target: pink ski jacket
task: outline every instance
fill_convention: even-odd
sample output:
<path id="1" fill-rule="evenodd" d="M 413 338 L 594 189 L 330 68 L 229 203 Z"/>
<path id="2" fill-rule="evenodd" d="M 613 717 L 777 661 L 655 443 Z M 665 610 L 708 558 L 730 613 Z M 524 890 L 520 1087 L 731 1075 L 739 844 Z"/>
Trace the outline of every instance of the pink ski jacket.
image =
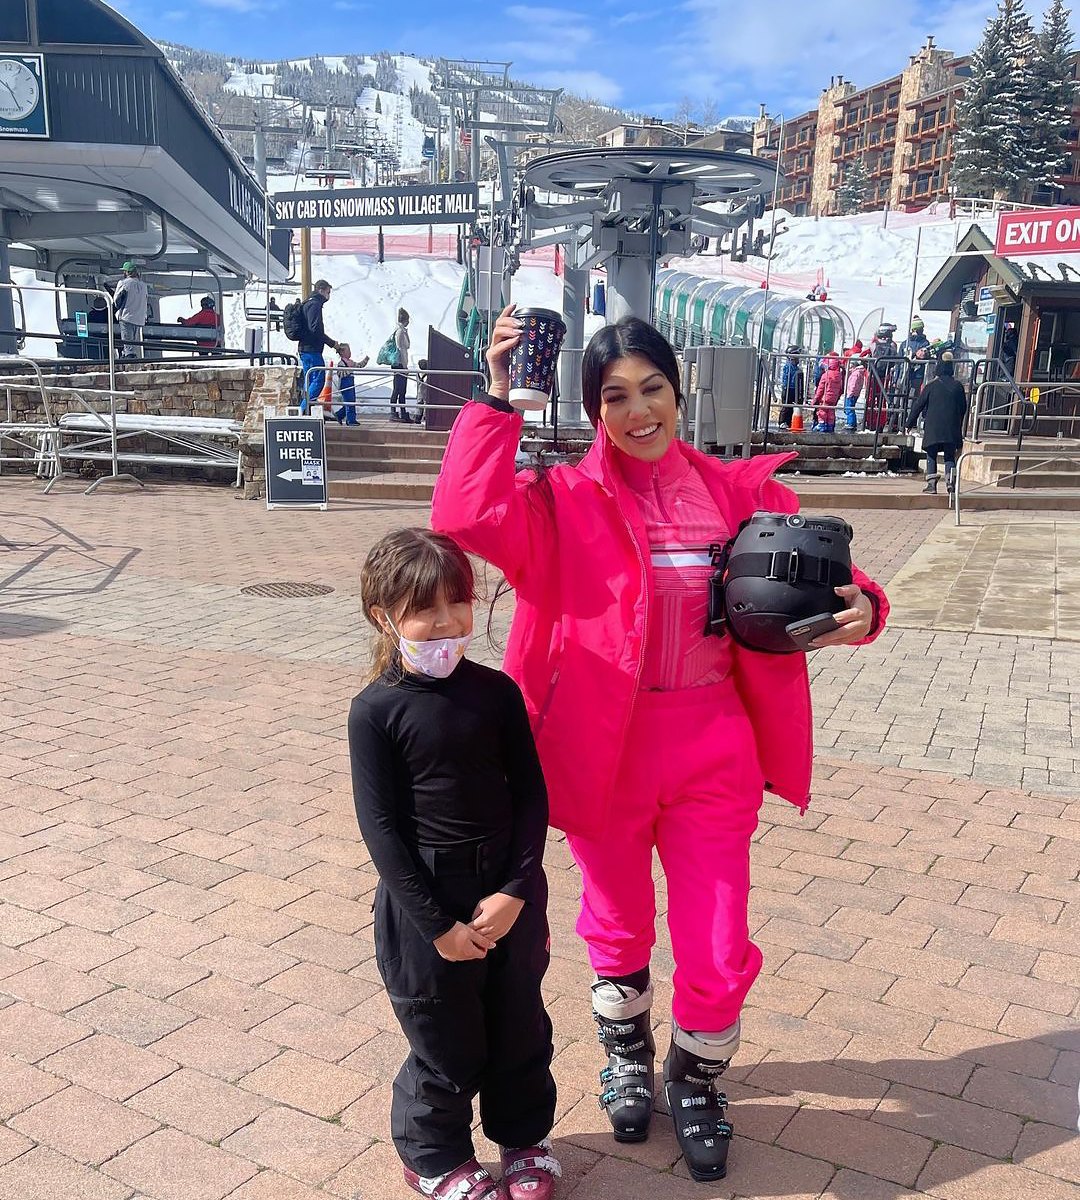
<path id="1" fill-rule="evenodd" d="M 827 361 L 826 369 L 818 383 L 814 398 L 815 402 L 820 402 L 827 406 L 835 406 L 843 392 L 843 379 L 839 357 L 830 357 Z"/>
<path id="2" fill-rule="evenodd" d="M 554 466 L 538 483 L 533 471 L 514 471 L 523 417 L 470 401 L 455 421 L 434 492 L 431 525 L 500 569 L 516 592 L 516 605 L 503 666 L 523 691 L 549 791 L 551 825 L 584 837 L 602 837 L 619 811 L 615 782 L 640 676 L 653 587 L 646 530 L 636 502 L 612 458 L 616 452 L 601 428 L 589 452 L 577 466 Z M 805 656 L 759 654 L 734 645 L 733 679 L 752 724 L 767 788 L 804 810 L 808 806 L 812 760 L 812 714 Z M 797 512 L 797 495 L 771 478 L 777 467 L 797 456 L 792 452 L 724 463 L 679 442 L 679 450 L 697 467 L 732 532 L 756 510 Z M 866 642 L 880 634 L 889 609 L 884 591 L 856 569 L 853 577 L 876 604 L 876 619 Z M 658 745 L 657 753 L 678 752 Z"/>

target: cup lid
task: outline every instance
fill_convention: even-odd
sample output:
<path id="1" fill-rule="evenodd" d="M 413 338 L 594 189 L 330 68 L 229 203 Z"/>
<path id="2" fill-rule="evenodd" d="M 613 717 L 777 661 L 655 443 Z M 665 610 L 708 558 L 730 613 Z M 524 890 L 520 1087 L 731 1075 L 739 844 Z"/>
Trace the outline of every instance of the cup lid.
<path id="1" fill-rule="evenodd" d="M 553 310 L 539 307 L 516 307 L 512 316 L 519 317 L 535 317 L 557 322 L 564 323 L 561 314 Z"/>

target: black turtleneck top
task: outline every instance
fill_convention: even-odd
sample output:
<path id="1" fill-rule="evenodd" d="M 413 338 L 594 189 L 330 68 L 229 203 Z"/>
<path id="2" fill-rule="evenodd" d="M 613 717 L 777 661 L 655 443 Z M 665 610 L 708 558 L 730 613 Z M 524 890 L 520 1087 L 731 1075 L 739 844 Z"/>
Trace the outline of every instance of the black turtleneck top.
<path id="1" fill-rule="evenodd" d="M 456 923 L 433 896 L 417 853 L 419 847 L 467 847 L 494 840 L 509 840 L 505 880 L 495 889 L 529 902 L 541 874 L 548 815 L 546 790 L 521 691 L 508 675 L 465 658 L 444 681 L 402 670 L 398 662 L 353 699 L 348 724 L 354 801 L 361 834 L 384 886 L 425 937 L 434 941 Z"/>

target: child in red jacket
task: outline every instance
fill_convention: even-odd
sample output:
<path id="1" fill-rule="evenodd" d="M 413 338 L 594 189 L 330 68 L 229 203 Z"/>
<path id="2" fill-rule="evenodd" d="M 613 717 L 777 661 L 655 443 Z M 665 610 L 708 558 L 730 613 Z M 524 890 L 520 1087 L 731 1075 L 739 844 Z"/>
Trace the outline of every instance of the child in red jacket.
<path id="1" fill-rule="evenodd" d="M 836 405 L 843 392 L 843 380 L 840 357 L 834 352 L 830 352 L 824 359 L 825 370 L 818 383 L 815 393 L 815 402 L 818 406 L 816 412 L 816 422 L 813 428 L 815 432 L 834 432 Z"/>

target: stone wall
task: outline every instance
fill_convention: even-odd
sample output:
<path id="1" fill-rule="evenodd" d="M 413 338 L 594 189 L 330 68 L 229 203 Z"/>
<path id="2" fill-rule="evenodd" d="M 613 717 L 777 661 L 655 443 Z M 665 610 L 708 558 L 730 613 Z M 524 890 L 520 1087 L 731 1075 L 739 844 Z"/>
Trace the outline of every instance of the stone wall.
<path id="1" fill-rule="evenodd" d="M 908 158 L 908 139 L 916 116 L 907 107 L 917 100 L 947 88 L 951 78 L 947 65 L 954 57 L 952 52 L 935 47 L 932 38 L 912 57 L 901 75 L 899 108 L 892 176 L 890 182 L 890 204 L 894 207 L 903 207 L 903 190 L 915 176 L 915 168 Z"/>
<path id="2" fill-rule="evenodd" d="M 243 480 L 243 499 L 261 499 L 265 497 L 265 469 L 264 414 L 268 406 L 279 414 L 284 414 L 285 408 L 293 402 L 296 383 L 295 369 L 278 367 L 264 369 L 252 388 L 247 405 L 240 445 Z"/>
<path id="3" fill-rule="evenodd" d="M 117 411 L 153 415 L 214 417 L 239 421 L 247 419 L 252 394 L 266 390 L 268 377 L 273 377 L 273 394 L 291 391 L 296 372 L 294 367 L 221 367 L 119 371 L 115 374 L 117 391 L 132 392 L 134 397 L 117 398 Z M 87 405 L 99 412 L 108 412 L 108 396 L 91 394 L 109 390 L 109 374 L 99 368 L 93 372 L 44 375 L 45 387 L 63 390 L 49 392 L 48 401 L 53 421 L 66 412 L 85 412 Z M 0 420 L 45 424 L 46 415 L 35 377 L 24 375 L 0 375 Z M 182 478 L 200 482 L 231 483 L 228 471 L 209 472 L 199 468 L 156 466 L 149 464 L 125 464 L 122 469 L 139 476 Z M 129 440 L 129 448 L 141 451 L 161 447 L 160 441 L 151 437 Z M 83 473 L 104 472 L 105 465 L 88 461 Z M 5 457 L 17 453 L 10 442 L 3 443 Z M 33 472 L 32 455 L 27 451 L 25 471 Z M 4 463 L 5 471 L 20 471 L 19 465 Z M 78 402 L 81 394 L 86 404 Z"/>
<path id="4" fill-rule="evenodd" d="M 837 178 L 833 159 L 837 141 L 835 133 L 838 113 L 837 104 L 855 92 L 856 88 L 853 84 L 840 78 L 838 82 L 823 90 L 819 103 L 811 192 L 811 212 L 817 216 L 828 213 L 835 197 Z"/>

